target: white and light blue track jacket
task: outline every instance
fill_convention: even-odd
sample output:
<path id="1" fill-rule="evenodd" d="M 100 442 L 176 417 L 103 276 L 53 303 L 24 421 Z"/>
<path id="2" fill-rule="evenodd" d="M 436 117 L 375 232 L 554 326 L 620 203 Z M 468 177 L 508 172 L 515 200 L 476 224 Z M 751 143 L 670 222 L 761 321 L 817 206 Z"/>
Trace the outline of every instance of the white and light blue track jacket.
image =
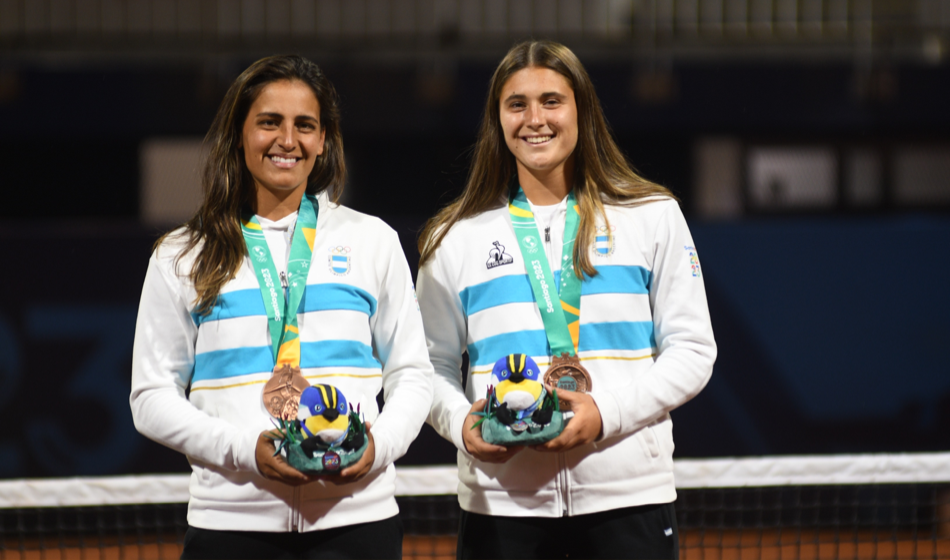
<path id="1" fill-rule="evenodd" d="M 302 374 L 312 383 L 336 385 L 372 426 L 376 454 L 372 472 L 356 483 L 338 486 L 320 481 L 296 488 L 262 478 L 257 469 L 254 451 L 259 434 L 274 427 L 262 401 L 262 390 L 274 367 L 266 314 L 255 273 L 247 261 L 223 290 L 210 314 L 193 314 L 196 297 L 188 276 L 194 254 L 186 255 L 176 267 L 175 258 L 182 249 L 182 239 L 173 233 L 151 257 L 141 300 L 134 342 L 131 405 L 136 428 L 147 437 L 187 455 L 192 467 L 188 523 L 205 529 L 279 532 L 316 530 L 384 519 L 396 515 L 394 460 L 405 453 L 427 416 L 431 400 L 431 366 L 427 357 L 421 317 L 414 296 L 410 273 L 396 233 L 380 220 L 330 203 L 322 194 L 307 287 L 298 312 Z M 386 404 L 380 413 L 375 397 L 382 389 Z"/>
<path id="2" fill-rule="evenodd" d="M 672 421 L 669 412 L 695 396 L 709 380 L 716 353 L 698 256 L 679 205 L 672 199 L 660 199 L 636 207 L 606 206 L 610 232 L 601 222 L 591 254 L 598 274 L 582 283 L 578 357 L 592 377 L 592 394 L 603 419 L 603 439 L 564 453 L 546 453 L 525 449 L 503 464 L 482 463 L 465 452 L 461 429 L 472 402 L 485 397 L 493 362 L 508 353 L 530 354 L 544 371 L 550 363 L 550 348 L 505 205 L 455 224 L 418 277 L 418 293 L 434 375 L 434 399 L 428 422 L 458 447 L 459 501 L 465 511 L 491 515 L 552 517 L 586 514 L 619 508 L 674 501 Z M 551 222 L 550 240 L 544 246 L 559 286 L 564 203 Z M 462 384 L 460 368 L 464 351 L 470 358 L 466 390 Z"/>

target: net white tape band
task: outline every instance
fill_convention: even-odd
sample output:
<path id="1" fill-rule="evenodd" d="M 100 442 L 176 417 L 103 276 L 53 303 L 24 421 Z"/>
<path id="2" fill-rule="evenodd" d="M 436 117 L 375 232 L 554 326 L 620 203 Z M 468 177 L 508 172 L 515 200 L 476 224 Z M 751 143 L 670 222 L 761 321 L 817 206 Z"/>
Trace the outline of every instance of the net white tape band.
<path id="1" fill-rule="evenodd" d="M 802 486 L 856 484 L 931 483 L 950 482 L 950 453 L 907 453 L 900 454 L 842 455 L 818 456 L 784 456 L 687 460 L 675 461 L 674 468 L 676 487 L 682 489 L 712 487 L 759 487 L 797 485 Z"/>
<path id="2" fill-rule="evenodd" d="M 677 460 L 674 464 L 676 487 L 682 489 L 710 487 L 758 487 L 792 485 L 880 484 L 885 483 L 950 483 L 950 453 L 897 454 L 763 457 L 690 460 Z M 54 479 L 25 479 L 0 481 L 0 508 L 20 508 L 165 503 L 182 503 L 188 501 L 189 474 L 176 475 L 141 475 Z M 457 493 L 458 480 L 456 466 L 397 467 L 396 496 L 444 495 Z"/>

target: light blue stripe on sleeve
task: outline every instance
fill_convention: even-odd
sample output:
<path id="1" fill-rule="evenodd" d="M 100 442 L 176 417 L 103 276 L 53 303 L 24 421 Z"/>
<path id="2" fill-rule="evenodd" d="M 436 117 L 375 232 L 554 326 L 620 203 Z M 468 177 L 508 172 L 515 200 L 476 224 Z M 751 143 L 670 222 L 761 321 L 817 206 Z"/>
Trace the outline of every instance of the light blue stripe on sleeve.
<path id="1" fill-rule="evenodd" d="M 298 312 L 307 312 L 337 310 L 351 310 L 365 313 L 369 316 L 373 316 L 377 308 L 377 300 L 366 291 L 355 286 L 339 283 L 326 283 L 322 284 L 312 284 L 307 286 L 299 308 Z"/>
<path id="2" fill-rule="evenodd" d="M 220 379 L 262 372 L 271 372 L 274 366 L 274 362 L 271 348 L 266 346 L 260 347 L 246 347 L 214 351 L 196 354 L 193 381 Z"/>
<path id="3" fill-rule="evenodd" d="M 611 293 L 634 294 L 648 294 L 651 278 L 650 271 L 640 266 L 608 265 L 595 267 L 598 273 L 595 277 L 587 277 L 582 284 L 582 295 L 590 295 Z"/>
<path id="4" fill-rule="evenodd" d="M 532 330 L 530 331 L 521 331 L 491 336 L 468 345 L 468 350 L 471 367 L 494 364 L 500 358 L 513 353 L 522 353 L 532 356 L 549 356 L 551 352 L 545 332 L 541 330 Z"/>
<path id="5" fill-rule="evenodd" d="M 655 347 L 653 323 L 649 321 L 640 321 L 638 322 L 610 322 L 586 324 L 580 324 L 579 343 L 578 351 L 621 350 L 641 350 Z"/>
<path id="6" fill-rule="evenodd" d="M 360 342 L 349 340 L 323 340 L 312 342 L 301 342 L 301 368 L 340 367 L 380 368 L 381 364 L 373 355 L 371 347 Z"/>
<path id="7" fill-rule="evenodd" d="M 220 294 L 214 306 L 209 314 L 203 315 L 193 312 L 192 317 L 195 324 L 200 326 L 203 322 L 221 320 L 233 318 L 266 314 L 261 294 L 258 289 L 245 289 Z"/>
<path id="8" fill-rule="evenodd" d="M 493 307 L 510 303 L 535 302 L 527 274 L 515 274 L 501 277 L 468 287 L 462 290 L 459 295 L 465 315 L 470 316 L 480 311 Z"/>

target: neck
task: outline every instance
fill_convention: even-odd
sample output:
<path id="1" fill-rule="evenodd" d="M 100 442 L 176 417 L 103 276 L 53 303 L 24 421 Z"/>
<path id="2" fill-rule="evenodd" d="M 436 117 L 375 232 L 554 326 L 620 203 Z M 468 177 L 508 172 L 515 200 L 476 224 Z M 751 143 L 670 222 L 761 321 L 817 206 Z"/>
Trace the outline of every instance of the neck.
<path id="1" fill-rule="evenodd" d="M 298 210 L 303 196 L 305 192 L 305 185 L 293 190 L 285 191 L 272 191 L 259 185 L 256 190 L 255 211 L 257 215 L 272 221 L 276 221 L 281 219 Z"/>
<path id="2" fill-rule="evenodd" d="M 573 166 L 570 160 L 552 170 L 531 170 L 518 163 L 518 177 L 520 185 L 528 200 L 533 204 L 540 206 L 544 206 L 556 204 L 563 200 L 568 194 L 572 187 Z"/>

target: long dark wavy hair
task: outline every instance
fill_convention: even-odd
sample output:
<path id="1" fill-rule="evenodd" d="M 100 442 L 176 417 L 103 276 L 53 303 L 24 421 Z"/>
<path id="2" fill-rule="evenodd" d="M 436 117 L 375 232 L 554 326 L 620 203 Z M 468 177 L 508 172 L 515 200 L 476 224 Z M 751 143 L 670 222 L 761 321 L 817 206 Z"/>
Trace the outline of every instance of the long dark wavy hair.
<path id="1" fill-rule="evenodd" d="M 241 141 L 244 124 L 252 105 L 267 85 L 279 81 L 300 81 L 311 88 L 319 104 L 321 125 L 325 133 L 324 153 L 318 157 L 308 178 L 306 192 L 312 195 L 326 191 L 331 201 L 337 202 L 343 190 L 346 174 L 340 123 L 339 99 L 334 87 L 315 63 L 298 55 L 282 55 L 259 59 L 239 75 L 228 89 L 205 139 L 210 148 L 202 179 L 204 199 L 198 211 L 185 225 L 185 246 L 178 259 L 199 246 L 198 252 L 189 275 L 197 294 L 195 312 L 206 313 L 211 310 L 223 286 L 236 275 L 247 252 L 240 224 L 242 212 L 253 205 L 255 198 L 255 183 L 246 166 Z M 156 243 L 156 247 L 162 243 L 167 234 Z"/>
<path id="2" fill-rule="evenodd" d="M 500 119 L 500 97 L 504 85 L 517 71 L 533 67 L 550 69 L 565 77 L 574 92 L 578 116 L 578 140 L 574 153 L 573 189 L 580 211 L 580 223 L 573 255 L 577 276 L 596 275 L 588 250 L 595 237 L 596 217 L 600 216 L 607 221 L 603 203 L 630 206 L 640 205 L 660 197 L 675 198 L 668 189 L 643 178 L 636 173 L 615 143 L 591 81 L 582 64 L 570 49 L 563 45 L 549 41 L 526 41 L 513 47 L 499 64 L 491 80 L 483 116 L 474 150 L 473 160 L 466 184 L 460 197 L 441 210 L 427 222 L 419 238 L 420 267 L 430 260 L 447 233 L 456 222 L 507 203 L 509 188 L 516 175 L 516 161 L 506 144 Z"/>

